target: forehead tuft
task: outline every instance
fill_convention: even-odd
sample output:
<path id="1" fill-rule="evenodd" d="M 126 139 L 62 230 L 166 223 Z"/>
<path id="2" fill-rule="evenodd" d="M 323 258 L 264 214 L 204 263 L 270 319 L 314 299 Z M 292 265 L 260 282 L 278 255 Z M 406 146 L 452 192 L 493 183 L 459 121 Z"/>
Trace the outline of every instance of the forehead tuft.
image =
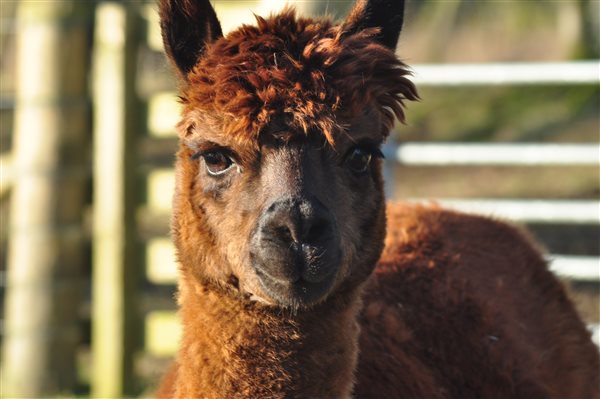
<path id="1" fill-rule="evenodd" d="M 343 129 L 342 121 L 362 111 L 368 106 L 374 107 L 381 113 L 384 126 L 380 134 L 385 135 L 396 117 L 404 121 L 403 99 L 415 100 L 417 96 L 414 86 L 406 77 L 408 71 L 390 50 L 374 41 L 375 29 L 369 29 L 347 36 L 338 25 L 333 25 L 329 19 L 297 18 L 293 9 L 286 9 L 282 13 L 266 18 L 257 17 L 257 26 L 245 25 L 207 47 L 206 52 L 189 74 L 182 95 L 185 113 L 201 111 L 217 124 L 223 134 L 234 135 L 236 140 L 253 141 L 275 120 L 285 120 L 290 130 L 298 134 L 321 133 L 331 144 Z"/>

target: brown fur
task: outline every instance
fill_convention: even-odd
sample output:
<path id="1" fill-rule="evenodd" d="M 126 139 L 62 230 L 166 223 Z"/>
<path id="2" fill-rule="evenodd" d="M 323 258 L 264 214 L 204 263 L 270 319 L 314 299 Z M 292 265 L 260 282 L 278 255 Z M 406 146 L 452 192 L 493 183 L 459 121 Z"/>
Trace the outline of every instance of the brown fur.
<path id="1" fill-rule="evenodd" d="M 560 284 L 524 233 L 504 223 L 430 207 L 396 205 L 388 209 L 388 231 L 385 250 L 367 290 L 361 323 L 362 327 L 356 396 L 360 398 L 595 398 L 599 395 L 598 351 Z"/>
<path id="2" fill-rule="evenodd" d="M 177 158 L 172 230 L 180 263 L 179 302 L 184 333 L 178 357 L 158 392 L 158 398 L 346 398 L 352 396 L 398 398 L 585 398 L 598 396 L 598 352 L 563 291 L 528 238 L 507 224 L 430 207 L 399 205 L 388 208 L 389 229 L 387 233 L 380 160 L 374 156 L 363 174 L 354 172 L 348 167 L 348 155 L 365 144 L 378 147 L 387 135 L 394 115 L 403 119 L 402 100 L 416 98 L 415 88 L 406 78 L 407 70 L 390 49 L 398 37 L 399 27 L 381 25 L 387 5 L 395 13 L 394 21 L 402 20 L 401 7 L 388 0 L 361 0 L 341 28 L 327 20 L 298 19 L 290 9 L 268 19 L 257 18 L 258 27 L 245 26 L 223 38 L 215 15 L 206 0 L 162 0 L 161 23 L 167 52 L 180 73 L 183 116 L 178 127 L 181 143 Z M 327 219 L 340 250 L 339 264 L 332 265 L 332 283 L 321 296 L 305 302 L 282 272 L 266 281 L 253 258 L 254 243 L 265 216 L 283 197 L 319 203 L 332 218 Z M 207 152 L 226 153 L 233 167 L 220 177 L 209 174 Z M 274 269 L 288 267 L 285 259 L 273 261 Z M 368 279 L 385 245 L 385 249 L 372 278 Z"/>
<path id="3" fill-rule="evenodd" d="M 522 232 L 500 222 L 429 207 L 398 204 L 388 208 L 389 227 L 384 252 L 364 294 L 365 305 L 361 315 L 360 360 L 355 373 L 357 382 L 354 393 L 357 398 L 598 398 L 598 352 L 560 285 Z M 330 319 L 321 310 L 339 311 L 329 303 L 309 315 L 305 325 L 296 324 L 299 318 L 284 311 L 263 313 L 241 301 L 235 302 L 235 318 L 221 302 L 230 300 L 228 294 L 215 298 L 208 308 L 194 300 L 182 308 L 186 333 L 180 355 L 223 362 L 206 368 L 216 374 L 204 377 L 188 376 L 186 387 L 195 381 L 202 387 L 213 386 L 205 381 L 216 381 L 226 375 L 245 387 L 236 386 L 237 397 L 344 397 L 319 393 L 317 383 L 324 381 L 347 388 L 348 375 L 338 363 L 353 362 L 346 350 L 354 350 L 352 322 L 343 318 L 343 312 L 334 318 L 342 323 L 324 328 L 321 323 Z M 299 375 L 293 376 L 281 369 L 282 357 L 303 358 L 311 349 L 317 352 L 317 363 L 326 366 L 324 371 L 299 367 Z M 232 339 L 226 334 L 238 335 L 241 327 L 251 325 L 254 329 L 258 323 L 266 323 L 251 333 L 252 339 L 241 338 L 251 358 L 230 360 L 231 353 L 239 356 L 235 349 L 223 348 L 223 343 Z M 188 393 L 171 395 L 166 392 L 173 387 L 177 371 L 172 370 L 158 397 L 190 397 Z M 275 381 L 291 388 L 278 396 L 272 388 Z M 203 390 L 199 397 L 227 397 L 226 390 L 212 394 Z M 296 383 L 316 390 L 292 391 L 294 377 Z M 319 333 L 310 346 L 307 342 L 315 327 Z M 197 325 L 212 325 L 218 334 Z M 210 317 L 202 320 L 207 308 L 211 309 Z M 238 374 L 241 363 L 248 374 Z M 342 381 L 336 381 L 327 371 L 333 372 Z M 193 348 L 199 353 L 190 353 L 184 348 Z M 208 351 L 204 345 L 217 347 Z"/>
<path id="4" fill-rule="evenodd" d="M 404 76 L 408 74 L 406 67 L 389 50 L 371 40 L 378 30 L 365 30 L 343 38 L 343 30 L 326 19 L 317 21 L 305 18 L 296 18 L 293 9 L 287 9 L 277 16 L 267 19 L 257 17 L 257 26 L 244 26 L 208 47 L 206 53 L 188 75 L 182 98 L 187 113 L 201 109 L 209 114 L 210 121 L 203 121 L 219 127 L 220 131 L 241 141 L 253 143 L 276 116 L 284 116 L 284 122 L 295 131 L 304 133 L 321 132 L 331 143 L 344 129 L 339 117 L 347 117 L 372 104 L 384 115 L 385 124 L 381 134 L 387 134 L 395 116 L 403 121 L 402 100 L 416 98 L 416 92 L 412 83 Z"/>
<path id="5" fill-rule="evenodd" d="M 244 398 L 277 398 L 288 397 L 339 398 L 348 396 L 352 388 L 352 374 L 356 363 L 358 330 L 356 320 L 357 304 L 344 298 L 317 306 L 313 311 L 294 314 L 280 309 L 272 309 L 232 297 L 215 287 L 197 287 L 201 292 L 181 292 L 182 308 L 181 315 L 184 321 L 184 335 L 178 361 L 180 365 L 176 372 L 177 384 L 171 397 L 182 398 L 202 397 L 207 398 L 235 397 Z"/>

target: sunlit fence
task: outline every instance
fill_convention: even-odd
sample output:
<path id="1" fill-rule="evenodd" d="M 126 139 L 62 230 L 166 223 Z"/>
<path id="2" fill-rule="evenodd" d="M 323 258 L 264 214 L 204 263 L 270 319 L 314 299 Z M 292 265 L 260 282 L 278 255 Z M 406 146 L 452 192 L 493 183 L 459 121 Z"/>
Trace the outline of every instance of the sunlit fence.
<path id="1" fill-rule="evenodd" d="M 453 165 L 468 166 L 521 166 L 540 167 L 557 165 L 566 167 L 580 165 L 595 167 L 600 166 L 600 145 L 596 143 L 563 143 L 557 144 L 537 143 L 407 143 L 386 146 L 384 153 L 389 161 L 409 165 L 444 167 Z M 556 63 L 516 63 L 468 65 L 418 65 L 414 67 L 415 83 L 421 86 L 441 86 L 470 85 L 479 86 L 483 89 L 491 85 L 537 85 L 542 84 L 559 85 L 600 84 L 600 61 L 584 61 Z M 563 225 L 591 224 L 600 225 L 600 200 L 563 200 L 541 199 L 530 200 L 508 199 L 499 200 L 487 199 L 464 200 L 437 198 L 438 202 L 448 207 L 467 212 L 474 212 L 518 221 L 522 223 L 559 223 Z M 600 282 L 600 256 L 574 256 L 549 254 L 551 268 L 560 275 L 569 278 Z M 392 169 L 388 166 L 387 181 L 388 196 L 393 196 L 395 180 Z"/>
<path id="2" fill-rule="evenodd" d="M 180 114 L 172 74 L 162 52 L 155 6 L 130 3 L 100 3 L 95 12 L 92 64 L 93 144 L 93 172 L 82 168 L 93 185 L 91 207 L 79 211 L 90 215 L 83 222 L 87 246 L 92 248 L 91 300 L 83 300 L 78 312 L 81 321 L 91 321 L 91 339 L 82 339 L 85 353 L 91 343 L 91 366 L 88 372 L 93 394 L 98 397 L 118 397 L 141 390 L 135 383 L 142 374 L 147 381 L 156 382 L 166 362 L 177 349 L 179 332 L 174 299 L 177 268 L 173 247 L 168 236 L 170 207 L 174 181 L 173 162 L 177 144 L 174 128 Z M 600 283 L 598 240 L 600 236 L 600 202 L 594 198 L 555 199 L 549 198 L 437 198 L 402 198 L 411 201 L 436 201 L 451 208 L 513 220 L 527 225 L 547 248 L 551 269 L 569 282 L 597 288 Z M 600 148 L 598 142 L 582 143 L 403 143 L 391 142 L 384 148 L 386 187 L 389 199 L 400 200 L 403 169 L 423 166 L 438 171 L 453 166 L 475 169 L 488 166 L 540 168 L 560 166 L 569 169 L 576 165 L 594 168 L 600 167 Z M 600 81 L 600 61 L 585 62 L 464 65 L 416 65 L 414 79 L 417 85 L 435 87 L 470 86 L 484 91 L 491 85 L 598 85 Z M 3 163 L 2 193 L 7 192 L 20 172 L 8 163 Z M 217 8 L 233 7 L 233 2 L 217 2 Z M 573 241 L 578 241 L 577 252 L 570 251 Z M 2 101 L 4 108 L 14 103 Z M 218 8 L 220 16 L 228 11 Z"/>
<path id="3" fill-rule="evenodd" d="M 388 197 L 394 198 L 394 187 L 401 179 L 395 178 L 393 162 L 408 166 L 428 166 L 441 168 L 451 166 L 466 166 L 470 167 L 487 166 L 522 166 L 533 167 L 560 166 L 568 168 L 574 166 L 600 167 L 600 143 L 562 143 L 558 144 L 538 143 L 416 143 L 388 144 L 384 150 L 387 159 L 386 178 Z M 484 198 L 478 199 L 436 198 L 435 202 L 452 209 L 516 221 L 525 224 L 545 224 L 551 226 L 555 235 L 564 229 L 561 239 L 566 241 L 576 239 L 568 234 L 579 228 L 587 233 L 593 244 L 587 248 L 590 254 L 576 254 L 550 253 L 547 257 L 550 269 L 560 276 L 574 282 L 600 284 L 600 258 L 596 247 L 600 236 L 597 229 L 600 224 L 600 201 L 581 199 L 564 200 L 548 199 L 498 199 Z M 414 66 L 414 81 L 419 86 L 451 87 L 456 86 L 474 86 L 483 89 L 490 86 L 503 85 L 519 86 L 526 85 L 600 85 L 600 61 L 591 61 L 551 63 L 508 63 L 494 64 L 420 65 Z M 600 345 L 600 325 L 592 322 L 589 326 L 593 332 L 595 342 Z M 413 198 L 414 201 L 430 200 Z M 552 245 L 545 243 L 552 252 Z"/>

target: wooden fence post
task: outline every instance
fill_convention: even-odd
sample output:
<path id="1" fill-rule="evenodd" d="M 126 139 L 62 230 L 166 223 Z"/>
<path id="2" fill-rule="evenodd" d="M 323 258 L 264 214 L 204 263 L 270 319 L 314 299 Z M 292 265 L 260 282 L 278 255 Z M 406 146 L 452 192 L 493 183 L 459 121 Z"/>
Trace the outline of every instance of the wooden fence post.
<path id="1" fill-rule="evenodd" d="M 136 113 L 139 109 L 135 89 L 136 46 L 139 33 L 139 17 L 135 2 L 127 3 L 100 3 L 96 15 L 96 32 L 94 54 L 94 134 L 93 263 L 92 340 L 93 369 L 92 376 L 92 396 L 100 398 L 114 398 L 133 393 L 133 356 L 137 339 L 135 295 L 139 265 L 136 261 L 135 211 L 136 207 L 135 193 L 136 167 L 134 145 L 136 132 L 141 128 Z"/>
<path id="2" fill-rule="evenodd" d="M 20 2 L 17 6 L 17 61 L 16 101 L 13 152 L 15 178 L 11 193 L 11 201 L 3 356 L 2 393 L 4 397 L 46 397 L 73 390 L 76 383 L 75 357 L 80 335 L 79 313 L 85 283 L 83 279 L 85 235 L 82 230 L 82 216 L 89 174 L 89 98 L 87 94 L 89 41 L 88 33 L 93 9 L 90 3 L 76 0 L 64 0 L 59 2 Z"/>

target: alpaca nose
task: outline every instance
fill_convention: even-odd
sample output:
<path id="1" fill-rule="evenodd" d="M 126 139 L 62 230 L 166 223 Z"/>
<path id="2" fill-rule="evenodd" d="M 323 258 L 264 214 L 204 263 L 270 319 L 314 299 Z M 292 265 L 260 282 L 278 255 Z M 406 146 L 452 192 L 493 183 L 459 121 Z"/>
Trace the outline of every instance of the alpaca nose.
<path id="1" fill-rule="evenodd" d="M 277 286 L 288 287 L 292 284 L 306 293 L 301 295 L 315 295 L 329 287 L 338 268 L 340 256 L 339 239 L 333 217 L 326 207 L 315 198 L 291 198 L 277 201 L 271 204 L 259 219 L 258 227 L 251 241 L 251 255 L 254 268 L 265 284 L 275 291 Z"/>
<path id="2" fill-rule="evenodd" d="M 315 198 L 311 199 L 287 199 L 274 202 L 266 211 L 262 223 L 262 233 L 278 241 L 283 245 L 295 247 L 299 247 L 308 245 L 319 246 L 326 244 L 333 236 L 333 224 L 331 215 L 325 206 L 318 199 Z"/>

